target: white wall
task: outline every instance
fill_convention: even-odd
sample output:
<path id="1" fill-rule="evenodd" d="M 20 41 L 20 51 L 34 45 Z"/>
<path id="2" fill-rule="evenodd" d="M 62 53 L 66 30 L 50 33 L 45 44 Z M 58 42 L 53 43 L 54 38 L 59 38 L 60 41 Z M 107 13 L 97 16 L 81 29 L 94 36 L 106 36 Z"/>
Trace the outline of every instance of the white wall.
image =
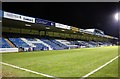
<path id="1" fill-rule="evenodd" d="M 18 48 L 0 48 L 0 53 L 11 52 L 18 52 Z"/>

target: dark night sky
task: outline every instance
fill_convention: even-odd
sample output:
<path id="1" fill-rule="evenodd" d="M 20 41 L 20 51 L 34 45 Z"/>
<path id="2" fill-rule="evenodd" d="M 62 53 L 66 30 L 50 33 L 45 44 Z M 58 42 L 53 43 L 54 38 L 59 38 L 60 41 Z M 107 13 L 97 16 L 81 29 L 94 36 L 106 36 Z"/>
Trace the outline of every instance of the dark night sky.
<path id="1" fill-rule="evenodd" d="M 118 7 L 117 5 L 118 3 L 109 2 L 103 3 L 95 3 L 89 2 L 85 3 L 81 2 L 70 2 L 72 3 L 65 2 L 67 3 L 63 2 L 59 3 L 47 2 L 46 3 L 40 2 L 22 3 L 24 2 L 18 3 L 9 2 L 4 2 L 2 5 L 3 10 L 10 12 L 11 12 L 24 15 L 33 17 L 40 18 L 56 22 L 72 26 L 78 27 L 83 29 L 96 28 L 104 31 L 106 33 L 104 34 L 111 35 L 117 37 L 118 37 L 118 27 L 117 20 L 116 22 L 113 16 L 117 11 Z"/>

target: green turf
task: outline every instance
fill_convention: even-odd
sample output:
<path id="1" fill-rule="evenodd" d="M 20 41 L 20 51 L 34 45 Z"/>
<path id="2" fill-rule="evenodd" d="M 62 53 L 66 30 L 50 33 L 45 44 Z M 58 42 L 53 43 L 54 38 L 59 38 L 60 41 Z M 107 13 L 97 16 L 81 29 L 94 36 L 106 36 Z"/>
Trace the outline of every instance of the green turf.
<path id="1" fill-rule="evenodd" d="M 110 47 L 106 47 L 88 48 L 75 49 L 67 50 L 62 50 L 44 51 L 29 52 L 19 53 L 10 53 L 2 54 L 2 56 L 3 62 L 4 62 L 15 65 L 21 67 L 25 68 L 39 72 L 47 74 L 52 76 L 59 77 L 81 77 L 86 74 L 90 72 L 95 69 L 104 64 L 113 58 L 117 56 L 118 52 L 118 47 L 116 46 L 108 46 Z M 118 63 L 116 63 L 117 60 L 113 62 L 99 71 L 92 75 L 90 76 L 95 77 L 117 77 L 117 69 Z M 24 71 L 16 69 L 9 67 L 3 65 L 3 72 L 4 76 L 11 76 L 11 75 L 21 77 L 26 77 L 31 75 L 33 77 L 42 77 L 42 76 L 34 74 Z M 12 74 L 9 75 L 9 73 L 10 73 Z M 111 71 L 113 72 L 110 72 Z"/>
<path id="2" fill-rule="evenodd" d="M 118 59 L 117 59 L 111 63 L 107 66 L 97 72 L 90 76 L 91 77 L 99 77 L 97 76 L 104 77 L 118 77 Z M 104 72 L 104 73 L 103 74 L 103 72 Z"/>
<path id="3" fill-rule="evenodd" d="M 2 76 L 5 77 L 43 77 L 40 75 L 29 73 L 28 72 L 19 70 L 8 66 L 4 66 L 3 64 L 2 70 L 3 68 L 2 74 L 3 72 Z"/>

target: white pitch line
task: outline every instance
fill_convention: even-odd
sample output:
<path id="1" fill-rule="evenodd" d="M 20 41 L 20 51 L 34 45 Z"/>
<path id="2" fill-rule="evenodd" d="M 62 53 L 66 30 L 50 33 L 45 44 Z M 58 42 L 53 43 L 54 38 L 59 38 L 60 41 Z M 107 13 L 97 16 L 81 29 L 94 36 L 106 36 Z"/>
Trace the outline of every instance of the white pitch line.
<path id="1" fill-rule="evenodd" d="M 115 60 L 119 57 L 120 57 L 120 55 L 118 56 L 117 56 L 109 61 L 103 65 L 94 70 L 87 74 L 83 76 L 81 76 L 83 77 L 79 79 L 84 79 L 89 76 L 101 69 L 109 64 Z"/>
<path id="2" fill-rule="evenodd" d="M 45 74 L 41 73 L 31 70 L 24 68 L 19 67 L 14 65 L 2 62 L 0 62 L 1 64 L 12 67 L 18 69 L 29 72 L 39 75 L 41 75 L 47 77 L 56 79 L 60 79 L 61 78 L 56 78 L 56 77 Z"/>

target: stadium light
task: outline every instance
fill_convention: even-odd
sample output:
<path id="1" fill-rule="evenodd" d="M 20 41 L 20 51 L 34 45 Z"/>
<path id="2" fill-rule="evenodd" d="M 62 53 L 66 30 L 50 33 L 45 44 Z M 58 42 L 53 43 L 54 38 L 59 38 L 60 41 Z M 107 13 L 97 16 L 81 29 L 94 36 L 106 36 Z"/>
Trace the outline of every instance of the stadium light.
<path id="1" fill-rule="evenodd" d="M 28 27 L 32 26 L 29 24 L 25 24 L 25 26 L 30 26 Z"/>
<path id="2" fill-rule="evenodd" d="M 46 29 L 51 29 L 48 27 L 46 27 Z"/>
<path id="3" fill-rule="evenodd" d="M 116 20 L 118 21 L 118 17 L 119 13 L 118 12 L 114 15 L 115 19 Z"/>
<path id="4" fill-rule="evenodd" d="M 64 31 L 66 30 L 62 30 L 60 31 Z"/>
<path id="5" fill-rule="evenodd" d="M 77 33 L 75 32 L 74 32 L 72 33 Z"/>

